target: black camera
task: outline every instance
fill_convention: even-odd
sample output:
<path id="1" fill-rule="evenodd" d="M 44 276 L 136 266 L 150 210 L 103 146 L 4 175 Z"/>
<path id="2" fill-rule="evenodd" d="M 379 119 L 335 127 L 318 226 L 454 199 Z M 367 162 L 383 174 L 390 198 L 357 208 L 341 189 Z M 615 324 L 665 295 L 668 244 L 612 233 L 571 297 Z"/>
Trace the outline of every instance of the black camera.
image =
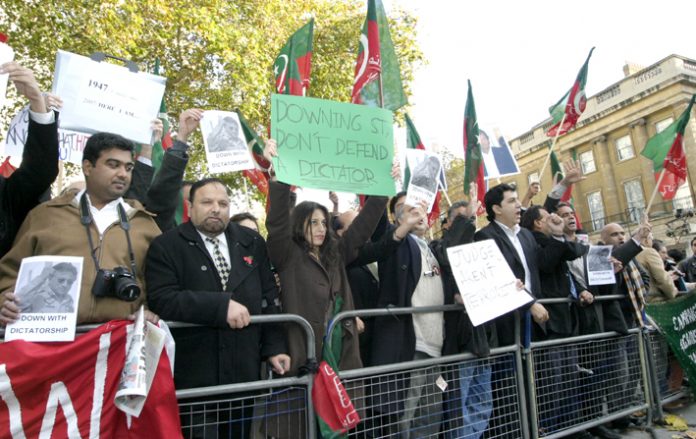
<path id="1" fill-rule="evenodd" d="M 117 267 L 112 270 L 99 269 L 92 288 L 92 292 L 95 297 L 113 297 L 124 301 L 131 302 L 139 298 L 141 290 L 137 283 L 133 274 L 124 267 Z"/>

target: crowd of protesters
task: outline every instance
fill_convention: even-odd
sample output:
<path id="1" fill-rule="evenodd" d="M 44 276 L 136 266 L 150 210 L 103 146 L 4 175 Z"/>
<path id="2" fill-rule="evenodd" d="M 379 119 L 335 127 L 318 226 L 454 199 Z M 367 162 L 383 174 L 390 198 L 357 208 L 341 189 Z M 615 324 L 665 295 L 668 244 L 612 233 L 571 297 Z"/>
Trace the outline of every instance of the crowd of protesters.
<path id="1" fill-rule="evenodd" d="M 230 192 L 222 181 L 212 177 L 184 183 L 190 136 L 199 126 L 203 110 L 190 108 L 180 115 L 177 136 L 155 177 L 146 144 L 138 156 L 134 143 L 114 133 L 95 133 L 86 143 L 82 164 L 84 183 L 40 204 L 58 174 L 58 125 L 60 98 L 42 94 L 31 71 L 12 61 L 0 67 L 30 104 L 28 135 L 21 165 L 9 178 L 0 178 L 0 324 L 14 322 L 25 308 L 13 292 L 22 258 L 40 255 L 82 256 L 84 261 L 77 315 L 78 324 L 129 318 L 144 303 L 149 321 L 163 319 L 197 324 L 172 331 L 176 342 L 175 384 L 180 389 L 260 380 L 262 362 L 279 375 L 295 375 L 307 367 L 305 338 L 296 326 L 250 325 L 250 316 L 285 312 L 304 316 L 316 334 L 315 349 L 320 357 L 329 318 L 338 310 L 463 304 L 447 255 L 451 246 L 493 239 L 517 280 L 517 287 L 537 299 L 566 298 L 571 302 L 546 305 L 536 302 L 475 327 L 463 311 L 343 320 L 340 351 L 333 353 L 341 370 L 434 358 L 466 352 L 485 358 L 493 348 L 515 344 L 516 313 L 533 340 L 549 340 L 610 331 L 622 333 L 645 324 L 645 302 L 670 300 L 696 283 L 696 258 L 673 260 L 662 243 L 653 239 L 647 218 L 628 237 L 620 224 L 607 224 L 601 231 L 601 243 L 611 246 L 615 284 L 590 286 L 585 260 L 589 249 L 571 205 L 559 201 L 566 188 L 584 178 L 577 162 L 567 162 L 565 177 L 550 190 L 543 205 L 532 204 L 540 188 L 536 183 L 521 200 L 514 185 L 500 184 L 489 189 L 484 198 L 488 225 L 476 230 L 477 202 L 457 201 L 448 209 L 441 239 L 432 240 L 425 205 L 408 206 L 405 191 L 392 198 L 369 196 L 361 209 L 340 212 L 336 194 L 331 194 L 332 212 L 318 202 L 304 201 L 295 205 L 290 186 L 271 177 L 266 240 L 258 233 L 258 220 L 248 212 L 231 212 Z M 447 379 L 457 383 L 441 394 L 423 393 L 436 384 L 439 370 L 435 365 L 425 373 L 415 372 L 368 390 L 371 412 L 363 428 L 367 436 L 384 437 L 416 430 L 414 436 L 481 437 L 496 426 L 494 416 L 499 403 L 495 369 L 463 367 Z M 552 428 L 574 402 L 601 397 L 601 391 L 583 392 L 596 384 L 579 374 L 573 383 L 550 377 L 548 387 L 556 401 L 570 401 L 541 416 L 540 430 Z M 249 437 L 252 410 L 240 404 L 235 413 L 244 423 L 214 423 L 190 432 L 191 437 Z M 546 359 L 560 369 L 570 366 L 584 372 L 603 367 L 569 349 Z M 131 278 L 141 288 L 138 296 L 126 298 L 116 282 L 95 282 L 107 272 Z M 621 419 L 574 436 L 614 438 L 631 420 Z M 289 417 L 274 437 L 303 437 L 306 432 Z M 611 370 L 626 369 L 626 353 L 635 347 L 626 344 L 608 360 Z M 175 217 L 180 191 L 184 190 L 190 220 L 176 225 Z M 636 378 L 627 373 L 616 379 L 627 399 L 636 388 Z M 264 154 L 268 160 L 277 154 L 275 142 L 269 139 Z M 624 295 L 621 301 L 594 301 L 599 295 Z M 156 137 L 162 135 L 162 124 L 152 123 Z M 400 171 L 396 165 L 391 176 L 398 181 Z M 479 198 L 473 188 L 468 200 Z M 620 403 L 605 396 L 606 404 Z M 696 238 L 690 244 L 696 254 Z"/>

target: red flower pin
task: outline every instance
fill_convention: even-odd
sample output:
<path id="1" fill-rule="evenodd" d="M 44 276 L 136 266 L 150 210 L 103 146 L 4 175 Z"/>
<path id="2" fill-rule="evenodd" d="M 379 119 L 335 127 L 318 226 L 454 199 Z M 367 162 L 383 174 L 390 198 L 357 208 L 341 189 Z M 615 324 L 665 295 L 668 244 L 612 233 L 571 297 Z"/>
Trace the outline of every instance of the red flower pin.
<path id="1" fill-rule="evenodd" d="M 253 263 L 253 256 L 244 256 L 243 259 L 247 265 L 251 266 Z"/>

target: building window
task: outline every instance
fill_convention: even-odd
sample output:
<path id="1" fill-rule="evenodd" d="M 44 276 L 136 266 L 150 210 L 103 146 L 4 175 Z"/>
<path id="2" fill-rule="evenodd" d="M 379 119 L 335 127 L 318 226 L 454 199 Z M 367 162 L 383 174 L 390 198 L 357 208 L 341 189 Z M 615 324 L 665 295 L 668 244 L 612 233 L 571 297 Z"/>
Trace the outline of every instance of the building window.
<path id="1" fill-rule="evenodd" d="M 527 175 L 528 185 L 530 185 L 533 183 L 539 183 L 540 181 L 539 177 L 539 173 L 540 172 L 536 171 L 531 173 Z"/>
<path id="2" fill-rule="evenodd" d="M 604 227 L 605 223 L 604 216 L 605 218 L 601 193 L 602 192 L 598 191 L 587 194 L 587 198 L 588 206 L 592 223 L 593 231 L 599 231 Z"/>
<path id="3" fill-rule="evenodd" d="M 673 123 L 673 119 L 674 118 L 670 117 L 668 118 L 660 121 L 655 124 L 656 133 L 659 133 L 665 129 L 670 125 Z"/>
<path id="4" fill-rule="evenodd" d="M 645 210 L 645 202 L 640 179 L 634 179 L 623 184 L 626 197 L 629 217 L 631 222 L 637 223 L 641 221 L 642 216 Z"/>
<path id="5" fill-rule="evenodd" d="M 619 162 L 633 158 L 635 155 L 629 134 L 617 139 L 616 142 L 617 157 Z"/>
<path id="6" fill-rule="evenodd" d="M 691 195 L 688 176 L 685 183 L 680 186 L 675 195 L 672 201 L 673 203 L 674 209 L 693 209 L 694 205 Z"/>
<path id="7" fill-rule="evenodd" d="M 588 174 L 596 171 L 596 167 L 592 149 L 584 152 L 580 153 L 578 157 L 582 168 L 583 174 Z"/>

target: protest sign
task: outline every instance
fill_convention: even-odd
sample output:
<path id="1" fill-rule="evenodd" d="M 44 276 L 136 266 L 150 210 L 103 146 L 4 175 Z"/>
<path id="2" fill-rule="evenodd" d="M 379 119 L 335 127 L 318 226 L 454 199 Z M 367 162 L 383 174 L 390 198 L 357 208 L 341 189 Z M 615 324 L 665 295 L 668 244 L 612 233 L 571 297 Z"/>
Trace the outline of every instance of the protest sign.
<path id="1" fill-rule="evenodd" d="M 666 339 L 673 352 L 687 375 L 692 389 L 696 390 L 696 290 L 686 295 L 670 301 L 661 303 L 647 304 L 645 308 L 647 315 L 652 319 Z"/>
<path id="2" fill-rule="evenodd" d="M 12 119 L 5 137 L 4 144 L 4 155 L 18 158 L 22 157 L 24 147 L 27 139 L 29 116 L 29 107 L 26 106 Z M 87 134 L 58 128 L 59 150 L 59 159 L 65 162 L 81 165 L 84 147 L 91 134 Z"/>
<path id="3" fill-rule="evenodd" d="M 481 152 L 484 162 L 484 171 L 485 179 L 500 178 L 506 176 L 516 175 L 520 173 L 519 167 L 509 145 L 504 138 L 497 130 L 487 130 L 479 129 L 479 141 L 481 148 Z"/>
<path id="4" fill-rule="evenodd" d="M 200 122 L 201 133 L 203 138 L 210 172 L 214 174 L 254 169 L 254 162 L 251 156 L 237 113 L 224 111 L 205 111 Z"/>
<path id="5" fill-rule="evenodd" d="M 395 186 L 391 173 L 393 157 L 393 113 L 384 109 L 297 96 L 273 94 L 271 100 L 271 136 L 277 141 L 278 155 L 273 162 L 277 178 L 281 181 L 303 187 L 372 195 L 395 195 Z"/>
<path id="6" fill-rule="evenodd" d="M 612 246 L 597 245 L 599 246 L 591 245 L 588 252 L 586 259 L 588 278 L 589 285 L 599 285 L 614 284 L 616 280 L 611 259 Z"/>
<path id="7" fill-rule="evenodd" d="M 58 50 L 52 92 L 62 98 L 63 102 L 60 117 L 62 128 L 75 131 L 88 133 L 103 132 L 113 132 L 139 143 L 149 144 L 152 138 L 151 121 L 157 117 L 165 88 L 166 78 L 142 72 L 134 73 L 124 67 L 104 62 L 94 61 L 86 57 Z"/>
<path id="8" fill-rule="evenodd" d="M 0 65 L 9 62 L 13 61 L 14 57 L 14 52 L 12 48 L 4 42 L 0 42 Z M 0 107 L 4 106 L 6 95 L 9 74 L 5 73 L 6 74 L 0 74 Z"/>
<path id="9" fill-rule="evenodd" d="M 439 157 L 434 153 L 426 150 L 410 149 L 406 149 L 406 158 L 410 172 L 410 176 L 405 203 L 410 206 L 417 206 L 420 202 L 424 201 L 428 207 L 427 212 L 431 211 L 436 197 L 442 172 L 442 166 Z"/>
<path id="10" fill-rule="evenodd" d="M 0 344 L 0 397 L 5 403 L 0 403 L 0 437 L 5 438 L 132 438 L 165 439 L 182 438 L 181 426 L 170 362 L 174 354 L 163 348 L 152 370 L 153 379 L 149 391 L 152 396 L 146 398 L 139 417 L 129 416 L 118 408 L 114 402 L 127 351 L 128 335 L 132 322 L 121 320 L 107 323 L 77 338 L 74 342 L 54 343 L 33 343 L 20 340 Z"/>
<path id="11" fill-rule="evenodd" d="M 516 279 L 499 249 L 493 240 L 485 240 L 478 242 L 452 247 L 447 249 L 449 261 L 460 293 L 463 299 L 465 307 L 473 325 L 477 326 L 530 303 L 533 299 L 527 292 L 518 290 L 516 286 Z"/>
<path id="12" fill-rule="evenodd" d="M 66 256 L 38 256 L 23 258 L 14 292 L 21 312 L 17 321 L 6 326 L 5 341 L 20 339 L 37 342 L 60 341 L 72 341 L 75 337 L 77 306 L 79 302 L 83 258 Z"/>

